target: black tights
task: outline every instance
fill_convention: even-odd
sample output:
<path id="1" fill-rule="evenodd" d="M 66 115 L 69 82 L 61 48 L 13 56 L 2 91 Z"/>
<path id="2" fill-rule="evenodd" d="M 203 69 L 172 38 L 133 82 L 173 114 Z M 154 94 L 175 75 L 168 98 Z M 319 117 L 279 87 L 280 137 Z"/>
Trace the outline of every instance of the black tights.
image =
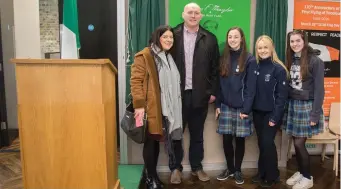
<path id="1" fill-rule="evenodd" d="M 241 165 L 243 160 L 245 149 L 245 138 L 243 137 L 234 137 L 233 135 L 229 134 L 224 134 L 223 137 L 223 146 L 228 168 L 231 173 L 233 173 L 236 171 L 241 171 Z M 235 138 L 236 147 L 234 151 L 233 144 L 233 138 Z"/>
<path id="2" fill-rule="evenodd" d="M 148 175 L 153 176 L 157 176 L 156 168 L 157 166 L 158 158 L 160 149 L 159 146 L 159 141 L 156 140 L 151 137 L 150 134 L 146 134 L 146 139 L 144 143 L 143 152 L 143 156 L 145 167 L 147 170 Z"/>
<path id="3" fill-rule="evenodd" d="M 293 137 L 294 144 L 296 157 L 297 160 L 300 173 L 305 177 L 309 179 L 311 179 L 310 170 L 310 159 L 309 154 L 305 146 L 305 143 L 307 138 L 305 137 Z"/>

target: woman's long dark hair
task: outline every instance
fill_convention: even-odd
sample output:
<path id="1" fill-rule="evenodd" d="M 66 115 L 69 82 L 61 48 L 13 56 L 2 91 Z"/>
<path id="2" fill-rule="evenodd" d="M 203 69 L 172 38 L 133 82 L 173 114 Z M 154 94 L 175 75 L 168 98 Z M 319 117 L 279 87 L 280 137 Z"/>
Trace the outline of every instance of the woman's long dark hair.
<path id="1" fill-rule="evenodd" d="M 286 55 L 286 59 L 285 63 L 288 70 L 290 70 L 293 62 L 294 51 L 292 49 L 290 45 L 290 37 L 293 35 L 299 35 L 302 39 L 304 41 L 304 45 L 302 51 L 301 50 L 300 65 L 300 70 L 301 78 L 303 81 L 306 77 L 308 72 L 309 54 L 313 53 L 313 49 L 309 48 L 308 42 L 308 38 L 307 33 L 303 30 L 295 30 L 293 31 L 292 31 L 287 34 Z"/>
<path id="2" fill-rule="evenodd" d="M 152 44 L 159 48 L 162 52 L 162 46 L 160 42 L 160 37 L 167 31 L 168 31 L 172 32 L 173 36 L 174 39 L 174 32 L 171 26 L 167 25 L 162 25 L 155 29 L 155 30 L 152 34 L 150 39 L 149 42 L 149 46 L 153 45 Z M 173 48 L 175 45 L 175 40 L 173 42 L 173 46 L 167 51 L 171 52 L 174 48 Z"/>
<path id="3" fill-rule="evenodd" d="M 245 63 L 247 56 L 248 51 L 247 53 L 246 41 L 244 33 L 241 28 L 237 27 L 233 27 L 229 29 L 226 35 L 226 44 L 224 50 L 223 55 L 220 60 L 220 75 L 224 77 L 226 77 L 231 73 L 231 69 L 230 50 L 231 48 L 228 43 L 228 38 L 229 32 L 233 30 L 237 30 L 240 33 L 241 37 L 241 45 L 240 43 L 241 52 L 240 56 L 238 59 L 239 73 L 243 72 L 245 67 Z"/>

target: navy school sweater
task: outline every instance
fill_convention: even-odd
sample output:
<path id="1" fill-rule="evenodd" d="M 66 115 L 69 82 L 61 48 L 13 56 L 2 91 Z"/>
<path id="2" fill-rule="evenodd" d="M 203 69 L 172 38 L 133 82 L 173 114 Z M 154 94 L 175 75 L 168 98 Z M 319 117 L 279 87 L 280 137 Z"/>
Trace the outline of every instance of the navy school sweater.
<path id="1" fill-rule="evenodd" d="M 241 112 L 245 114 L 249 114 L 252 110 L 252 106 L 256 90 L 257 68 L 258 67 L 255 57 L 249 53 L 248 53 L 243 72 L 239 72 L 239 69 L 237 69 L 238 61 L 241 51 L 234 51 L 230 50 L 231 66 L 231 73 L 226 77 L 220 76 L 218 81 L 219 85 L 216 96 L 216 108 L 220 108 L 222 103 L 230 107 L 235 108 L 241 108 Z"/>
<path id="2" fill-rule="evenodd" d="M 272 61 L 270 57 L 269 59 L 260 60 L 258 65 L 257 82 L 256 93 L 253 106 L 253 109 L 261 111 L 271 112 L 270 121 L 276 124 L 281 121 L 284 113 L 284 108 L 287 101 L 288 95 L 288 82 L 286 70 L 280 65 Z"/>

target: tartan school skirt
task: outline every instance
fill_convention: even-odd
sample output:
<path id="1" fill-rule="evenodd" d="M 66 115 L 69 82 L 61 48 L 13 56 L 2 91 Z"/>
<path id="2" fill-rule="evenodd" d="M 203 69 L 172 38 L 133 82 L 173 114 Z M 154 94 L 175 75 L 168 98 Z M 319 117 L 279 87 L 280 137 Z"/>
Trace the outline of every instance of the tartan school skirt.
<path id="1" fill-rule="evenodd" d="M 289 99 L 288 103 L 288 107 L 287 111 L 284 116 L 283 121 L 283 128 L 281 129 L 285 130 L 288 135 L 291 135 L 297 137 L 306 137 L 310 138 L 314 135 L 316 135 L 323 132 L 324 124 L 324 115 L 322 110 L 321 112 L 319 122 L 314 126 L 310 126 L 310 112 L 312 109 L 313 104 L 313 100 L 297 100 Z"/>
<path id="2" fill-rule="evenodd" d="M 221 104 L 220 113 L 219 117 L 217 133 L 222 134 L 232 134 L 233 136 L 240 137 L 246 137 L 251 135 L 253 131 L 252 127 L 253 123 L 251 114 L 249 117 L 242 120 L 240 117 L 241 108 L 233 108 L 223 104 Z"/>

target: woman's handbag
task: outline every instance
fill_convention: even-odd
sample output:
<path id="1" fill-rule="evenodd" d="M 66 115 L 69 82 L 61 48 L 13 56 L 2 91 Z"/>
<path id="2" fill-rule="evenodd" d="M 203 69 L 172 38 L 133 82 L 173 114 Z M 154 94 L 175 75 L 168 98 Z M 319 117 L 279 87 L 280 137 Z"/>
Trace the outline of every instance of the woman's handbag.
<path id="1" fill-rule="evenodd" d="M 144 143 L 147 126 L 147 110 L 145 106 L 145 112 L 143 120 L 143 125 L 141 126 L 136 126 L 136 121 L 134 117 L 134 110 L 133 106 L 132 99 L 131 100 L 127 107 L 123 118 L 122 118 L 120 126 L 127 135 L 130 138 L 134 141 L 139 144 Z M 148 83 L 149 78 L 147 74 L 147 85 L 146 96 L 146 100 L 145 102 L 147 103 Z"/>

